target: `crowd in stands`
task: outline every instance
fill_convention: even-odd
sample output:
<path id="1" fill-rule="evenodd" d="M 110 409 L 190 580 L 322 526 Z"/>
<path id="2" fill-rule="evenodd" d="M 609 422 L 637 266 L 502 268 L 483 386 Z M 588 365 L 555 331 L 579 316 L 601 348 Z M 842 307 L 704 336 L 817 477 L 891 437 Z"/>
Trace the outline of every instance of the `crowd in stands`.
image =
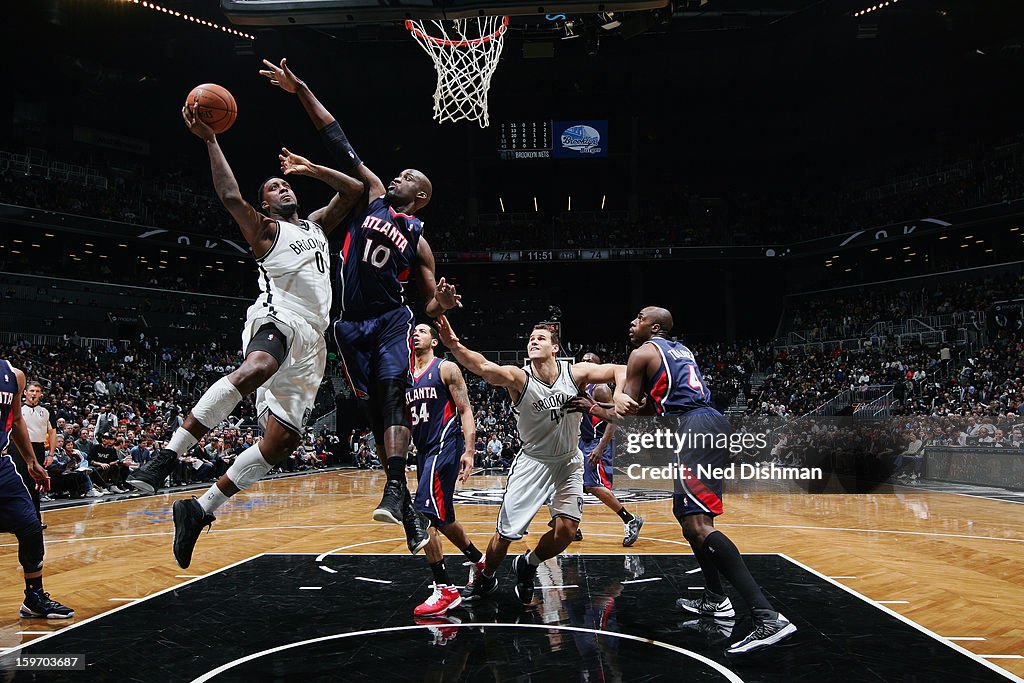
<path id="1" fill-rule="evenodd" d="M 845 339 L 869 336 L 872 326 L 880 322 L 901 322 L 914 316 L 932 316 L 985 311 L 996 301 L 1024 298 L 1024 280 L 1017 274 L 1008 273 L 976 281 L 955 281 L 912 289 L 887 289 L 872 288 L 870 292 L 851 288 L 844 293 L 829 293 L 816 296 L 792 297 L 787 302 L 785 328 L 799 332 L 807 341 Z"/>
<path id="2" fill-rule="evenodd" d="M 757 414 L 791 417 L 811 412 L 844 391 L 855 392 L 879 385 L 893 387 L 894 414 L 918 416 L 1019 416 L 1024 398 L 1024 340 L 1019 333 L 1003 333 L 975 353 L 969 353 L 960 361 L 942 360 L 938 349 L 923 347 L 868 348 L 855 351 L 814 352 L 794 355 L 779 353 L 749 409 Z"/>
<path id="3" fill-rule="evenodd" d="M 501 214 L 468 222 L 461 209 L 450 202 L 424 215 L 437 232 L 428 231 L 434 250 L 529 249 L 614 247 L 648 247 L 741 244 L 779 244 L 842 233 L 1024 197 L 1024 141 L 1013 140 L 992 148 L 963 152 L 959 159 L 940 159 L 908 169 L 872 188 L 861 182 L 842 189 L 814 187 L 801 194 L 768 189 L 729 196 L 721 192 L 713 199 L 666 194 L 644 198 L 645 213 L 627 220 L 624 215 L 580 212 L 517 214 L 514 220 Z M 145 178 L 112 166 L 95 170 L 107 185 L 101 191 L 45 170 L 48 166 L 26 166 L 26 171 L 0 167 L 0 202 L 221 237 L 237 237 L 237 229 L 228 215 L 208 193 L 206 182 L 177 173 Z"/>
<path id="4" fill-rule="evenodd" d="M 23 340 L 3 350 L 3 356 L 25 371 L 27 377 L 44 385 L 44 402 L 54 413 L 59 438 L 54 459 L 45 464 L 58 484 L 59 493 L 80 497 L 126 492 L 125 475 L 148 460 L 182 422 L 193 402 L 209 384 L 238 367 L 239 352 L 220 349 L 216 343 L 174 347 L 162 345 L 158 339 L 140 338 L 131 343 L 112 344 L 98 348 L 81 347 L 71 336 L 63 346 L 34 346 Z M 234 457 L 260 436 L 253 428 L 255 412 L 252 397 L 244 399 L 227 425 L 218 426 L 181 458 L 171 480 L 172 485 L 212 480 L 224 473 Z M 330 433 L 310 434 L 310 439 L 277 468 L 289 472 L 323 466 L 338 459 L 337 438 Z"/>

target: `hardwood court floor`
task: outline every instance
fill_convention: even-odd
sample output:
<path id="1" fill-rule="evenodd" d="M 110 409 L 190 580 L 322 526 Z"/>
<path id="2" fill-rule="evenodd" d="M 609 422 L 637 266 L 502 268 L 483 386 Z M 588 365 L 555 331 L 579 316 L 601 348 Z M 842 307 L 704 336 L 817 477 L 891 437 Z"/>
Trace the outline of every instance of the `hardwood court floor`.
<path id="1" fill-rule="evenodd" d="M 997 655 L 990 661 L 1021 677 L 1024 671 L 1024 644 L 1024 570 L 1024 508 L 1020 504 L 903 488 L 894 494 L 834 495 L 735 495 L 726 497 L 726 512 L 719 524 L 745 553 L 781 553 L 949 639 L 978 655 Z M 233 499 L 221 511 L 211 533 L 201 536 L 191 568 L 180 570 L 171 557 L 170 496 L 152 496 L 47 512 L 45 585 L 55 598 L 77 609 L 72 624 L 260 553 L 408 553 L 400 527 L 369 520 L 384 482 L 381 472 L 337 471 L 263 482 Z M 609 554 L 690 554 L 671 515 L 671 500 L 663 499 L 629 504 L 629 508 L 647 518 L 640 541 L 631 549 L 621 548 L 621 523 L 605 506 L 587 505 L 583 516 L 584 542 L 571 546 L 570 551 Z M 0 650 L 33 640 L 38 633 L 61 629 L 70 623 L 18 619 L 22 582 L 14 537 L 4 536 L 0 545 Z M 481 549 L 492 533 L 497 506 L 480 504 L 458 506 L 458 516 Z M 485 497 L 500 493 L 503 478 L 476 476 L 466 486 Z M 524 541 L 513 545 L 513 551 L 530 546 L 545 529 L 547 518 L 539 514 Z"/>

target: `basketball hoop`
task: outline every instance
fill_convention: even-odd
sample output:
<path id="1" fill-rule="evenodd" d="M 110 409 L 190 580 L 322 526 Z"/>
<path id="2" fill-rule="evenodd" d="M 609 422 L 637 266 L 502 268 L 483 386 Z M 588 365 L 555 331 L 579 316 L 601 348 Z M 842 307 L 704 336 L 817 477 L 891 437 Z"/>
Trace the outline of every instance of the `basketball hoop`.
<path id="1" fill-rule="evenodd" d="M 437 75 L 437 84 L 434 96 L 434 118 L 442 123 L 446 121 L 456 122 L 462 120 L 477 121 L 482 128 L 489 125 L 487 98 L 491 79 L 498 65 L 508 24 L 508 16 L 486 16 L 444 21 L 430 21 L 406 20 L 405 25 L 417 42 L 432 57 Z"/>

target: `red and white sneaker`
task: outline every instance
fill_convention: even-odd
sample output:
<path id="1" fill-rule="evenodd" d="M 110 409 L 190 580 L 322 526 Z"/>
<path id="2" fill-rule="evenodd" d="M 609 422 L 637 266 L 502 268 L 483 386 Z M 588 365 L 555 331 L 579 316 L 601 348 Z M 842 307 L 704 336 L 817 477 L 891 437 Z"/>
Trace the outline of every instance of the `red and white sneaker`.
<path id="1" fill-rule="evenodd" d="M 425 601 L 414 609 L 414 616 L 432 616 L 443 615 L 450 609 L 457 607 L 461 604 L 462 600 L 458 590 L 452 586 L 442 586 L 434 585 L 434 590 L 431 596 Z"/>

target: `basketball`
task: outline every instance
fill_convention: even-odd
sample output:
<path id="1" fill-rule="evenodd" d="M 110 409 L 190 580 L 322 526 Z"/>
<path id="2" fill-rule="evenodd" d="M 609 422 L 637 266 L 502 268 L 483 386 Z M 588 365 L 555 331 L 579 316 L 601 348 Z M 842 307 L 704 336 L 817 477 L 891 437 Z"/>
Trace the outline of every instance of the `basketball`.
<path id="1" fill-rule="evenodd" d="M 186 98 L 186 106 L 190 106 L 197 102 L 196 111 L 200 121 L 206 124 L 217 134 L 223 133 L 230 129 L 237 117 L 237 106 L 234 98 L 228 90 L 221 86 L 210 83 L 195 86 Z"/>

